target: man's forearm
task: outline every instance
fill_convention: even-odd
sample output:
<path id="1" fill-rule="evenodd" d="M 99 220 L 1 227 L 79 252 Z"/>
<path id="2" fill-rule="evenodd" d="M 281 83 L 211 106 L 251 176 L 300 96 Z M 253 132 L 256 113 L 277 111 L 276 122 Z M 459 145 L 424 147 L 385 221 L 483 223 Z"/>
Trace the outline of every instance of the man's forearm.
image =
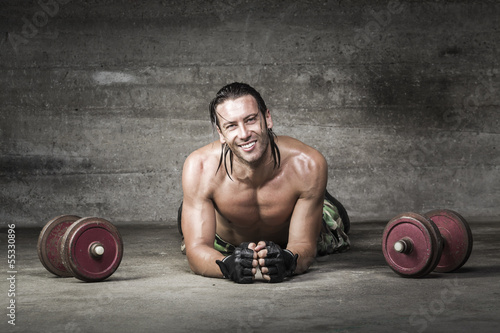
<path id="1" fill-rule="evenodd" d="M 224 259 L 224 255 L 212 248 L 204 246 L 199 246 L 197 247 L 186 247 L 186 253 L 187 257 L 191 270 L 196 274 L 208 277 L 215 277 L 222 278 L 223 276 L 221 271 L 219 267 L 216 263 L 216 260 L 220 260 Z"/>

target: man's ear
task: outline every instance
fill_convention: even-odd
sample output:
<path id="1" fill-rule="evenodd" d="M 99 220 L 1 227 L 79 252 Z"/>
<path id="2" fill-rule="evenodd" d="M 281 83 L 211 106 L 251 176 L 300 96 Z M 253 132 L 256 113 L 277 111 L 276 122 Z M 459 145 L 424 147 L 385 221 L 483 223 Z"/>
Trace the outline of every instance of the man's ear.
<path id="1" fill-rule="evenodd" d="M 216 128 L 219 135 L 219 139 L 221 143 L 221 144 L 225 144 L 226 142 L 226 140 L 219 127 L 217 125 Z"/>
<path id="2" fill-rule="evenodd" d="M 267 109 L 265 115 L 267 126 L 268 129 L 272 129 L 273 125 L 273 121 L 269 109 Z"/>

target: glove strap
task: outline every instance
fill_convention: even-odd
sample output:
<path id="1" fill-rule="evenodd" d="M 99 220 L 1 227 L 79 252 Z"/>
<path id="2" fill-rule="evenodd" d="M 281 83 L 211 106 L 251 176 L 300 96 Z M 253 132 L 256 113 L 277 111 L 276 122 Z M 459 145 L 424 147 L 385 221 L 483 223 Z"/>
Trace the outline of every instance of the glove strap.
<path id="1" fill-rule="evenodd" d="M 293 252 L 288 249 L 284 249 L 283 252 L 285 265 L 287 272 L 286 276 L 292 276 L 294 273 L 297 265 L 298 255 L 299 254 L 293 254 Z"/>

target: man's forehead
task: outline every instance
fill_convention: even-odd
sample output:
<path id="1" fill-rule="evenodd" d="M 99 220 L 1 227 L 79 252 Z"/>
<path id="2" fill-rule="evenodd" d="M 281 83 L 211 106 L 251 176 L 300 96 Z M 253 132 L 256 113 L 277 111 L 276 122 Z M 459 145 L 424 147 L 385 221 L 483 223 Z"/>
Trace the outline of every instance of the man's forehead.
<path id="1" fill-rule="evenodd" d="M 228 116 L 244 113 L 249 113 L 258 112 L 258 106 L 257 102 L 253 96 L 249 95 L 246 95 L 239 97 L 225 100 L 225 101 L 217 106 L 216 111 L 219 115 L 221 115 L 225 118 L 230 117 Z"/>

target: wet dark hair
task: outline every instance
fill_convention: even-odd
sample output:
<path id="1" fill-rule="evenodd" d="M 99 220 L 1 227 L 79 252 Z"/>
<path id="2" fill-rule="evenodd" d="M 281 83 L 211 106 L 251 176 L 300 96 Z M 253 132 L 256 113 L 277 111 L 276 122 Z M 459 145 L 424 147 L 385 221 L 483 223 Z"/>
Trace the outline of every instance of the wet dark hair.
<path id="1" fill-rule="evenodd" d="M 265 116 L 267 109 L 267 107 L 262 97 L 254 88 L 249 85 L 244 83 L 234 82 L 223 87 L 218 91 L 215 98 L 211 101 L 209 107 L 211 124 L 220 129 L 220 125 L 216 110 L 217 106 L 228 100 L 250 95 L 257 101 L 258 108 L 264 119 L 265 124 L 267 129 L 267 122 Z M 222 145 L 222 146 L 219 164 L 216 172 L 218 172 L 223 162 L 227 174 L 230 179 L 232 179 L 227 167 L 227 156 L 229 153 L 230 168 L 232 174 L 233 157 L 233 153 L 226 143 Z M 280 162 L 281 158 L 278 146 L 275 141 L 276 136 L 270 127 L 267 131 L 268 136 L 275 168 L 280 166 Z"/>

